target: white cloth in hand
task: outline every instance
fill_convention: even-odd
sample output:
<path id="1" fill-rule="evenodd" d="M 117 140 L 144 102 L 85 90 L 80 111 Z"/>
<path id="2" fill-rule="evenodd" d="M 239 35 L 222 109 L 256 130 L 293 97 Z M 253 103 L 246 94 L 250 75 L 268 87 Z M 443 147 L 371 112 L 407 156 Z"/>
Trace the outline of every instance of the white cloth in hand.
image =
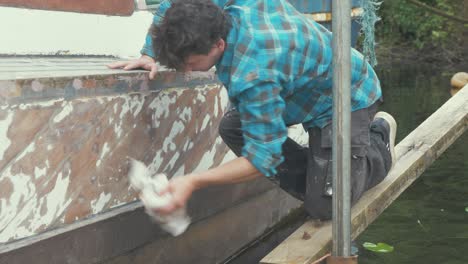
<path id="1" fill-rule="evenodd" d="M 146 209 L 146 212 L 155 220 L 160 224 L 163 229 L 175 236 L 182 234 L 186 230 L 190 223 L 190 219 L 187 215 L 186 208 L 181 208 L 168 215 L 160 215 L 155 213 L 154 210 L 168 205 L 172 201 L 172 196 L 169 192 L 163 195 L 159 195 L 160 192 L 166 188 L 168 184 L 168 180 L 166 174 L 157 174 L 153 177 L 150 176 L 147 167 L 142 162 L 132 159 L 131 160 L 131 166 L 128 177 L 131 185 L 136 191 L 140 192 L 140 198 Z"/>

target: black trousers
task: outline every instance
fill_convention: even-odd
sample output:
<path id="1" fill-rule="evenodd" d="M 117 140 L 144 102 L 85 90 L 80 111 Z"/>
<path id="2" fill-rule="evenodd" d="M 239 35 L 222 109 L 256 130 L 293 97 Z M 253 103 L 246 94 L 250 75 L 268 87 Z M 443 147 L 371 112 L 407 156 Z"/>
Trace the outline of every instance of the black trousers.
<path id="1" fill-rule="evenodd" d="M 308 148 L 301 146 L 289 137 L 282 146 L 283 155 L 285 159 L 277 168 L 277 175 L 269 178 L 281 188 L 296 198 L 304 201 L 305 209 L 312 218 L 326 220 L 330 219 L 332 215 L 332 149 L 332 128 L 330 124 L 323 128 L 312 128 L 308 130 L 309 140 Z M 352 204 L 355 204 L 364 192 L 382 181 L 386 176 L 391 167 L 391 156 L 381 135 L 371 130 L 370 125 L 377 110 L 377 103 L 368 108 L 352 112 L 351 117 L 351 186 L 351 196 Z M 219 132 L 226 145 L 239 157 L 244 143 L 239 112 L 232 108 L 224 116 L 219 127 Z"/>

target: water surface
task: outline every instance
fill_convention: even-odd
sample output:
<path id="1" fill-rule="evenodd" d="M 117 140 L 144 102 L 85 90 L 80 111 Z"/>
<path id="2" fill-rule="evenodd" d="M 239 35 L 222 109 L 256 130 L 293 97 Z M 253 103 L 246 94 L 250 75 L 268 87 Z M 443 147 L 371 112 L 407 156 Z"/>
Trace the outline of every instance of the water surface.
<path id="1" fill-rule="evenodd" d="M 360 249 L 359 263 L 366 264 L 376 263 L 383 264 L 426 263 L 433 263 L 468 264 L 468 214 L 465 210 L 468 205 L 468 134 L 465 133 L 434 163 L 372 224 L 368 228 L 357 240 L 359 245 L 365 242 L 383 242 L 394 246 L 394 252 L 385 254 L 372 252 Z M 397 142 L 414 129 L 450 98 L 449 80 L 454 72 L 443 73 L 436 69 L 397 65 L 383 68 L 379 71 L 382 80 L 385 102 L 381 109 L 392 113 L 396 119 L 399 127 L 397 137 Z"/>

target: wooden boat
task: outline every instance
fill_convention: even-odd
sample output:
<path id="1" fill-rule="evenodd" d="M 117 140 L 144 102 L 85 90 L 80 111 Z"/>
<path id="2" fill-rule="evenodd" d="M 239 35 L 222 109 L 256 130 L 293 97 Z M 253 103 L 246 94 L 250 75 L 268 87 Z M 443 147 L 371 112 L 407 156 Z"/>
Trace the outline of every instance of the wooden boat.
<path id="1" fill-rule="evenodd" d="M 104 66 L 112 59 L 96 57 L 48 57 L 8 56 L 0 58 L 0 263 L 69 263 L 219 263 L 277 223 L 301 204 L 265 179 L 231 186 L 211 188 L 195 193 L 187 208 L 194 224 L 180 237 L 172 237 L 158 228 L 145 213 L 127 179 L 128 157 L 141 160 L 147 164 L 152 172 L 164 172 L 170 175 L 182 175 L 216 166 L 234 157 L 218 136 L 218 124 L 228 106 L 227 95 L 213 72 L 185 74 L 162 70 L 154 81 L 149 81 L 146 72 L 140 71 L 129 72 L 110 70 Z M 303 4 L 307 1 L 292 1 L 300 10 L 314 15 L 329 12 L 330 3 L 313 4 L 311 9 Z M 306 144 L 304 132 L 301 127 L 290 127 L 290 136 L 300 143 Z"/>

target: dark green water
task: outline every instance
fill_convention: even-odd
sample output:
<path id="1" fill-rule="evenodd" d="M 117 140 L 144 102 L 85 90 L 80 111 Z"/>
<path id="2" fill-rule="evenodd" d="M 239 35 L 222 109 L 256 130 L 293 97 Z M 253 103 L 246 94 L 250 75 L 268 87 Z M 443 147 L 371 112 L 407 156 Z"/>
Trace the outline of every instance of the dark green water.
<path id="1" fill-rule="evenodd" d="M 360 248 L 359 256 L 359 263 L 366 264 L 380 263 L 385 264 L 426 263 L 468 264 L 468 214 L 465 210 L 468 205 L 468 134 L 465 133 L 415 182 L 356 240 L 359 245 L 365 242 L 384 242 L 393 246 L 395 250 L 391 253 L 376 253 Z M 399 128 L 397 135 L 397 142 L 414 129 L 446 101 L 450 98 L 449 80 L 454 72 L 441 73 L 438 69 L 426 69 L 406 67 L 399 65 L 380 70 L 380 74 L 383 85 L 385 103 L 380 109 L 392 113 L 397 121 Z"/>

